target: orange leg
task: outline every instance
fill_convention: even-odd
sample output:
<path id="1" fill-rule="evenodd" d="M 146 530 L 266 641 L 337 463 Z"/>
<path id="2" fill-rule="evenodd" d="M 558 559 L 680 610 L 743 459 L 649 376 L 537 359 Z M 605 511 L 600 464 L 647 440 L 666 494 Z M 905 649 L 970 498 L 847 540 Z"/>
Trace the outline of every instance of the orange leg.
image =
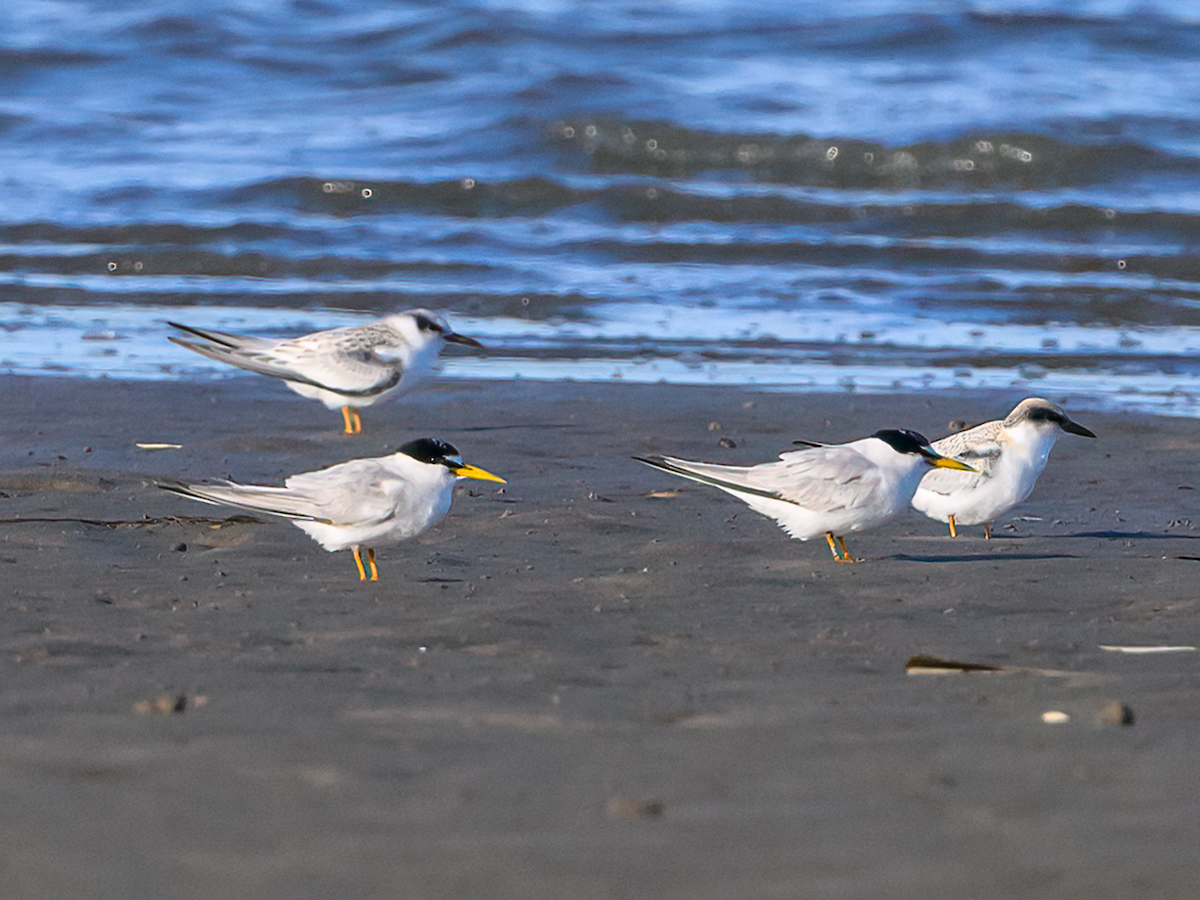
<path id="1" fill-rule="evenodd" d="M 955 521 L 955 517 L 952 513 L 948 518 L 948 522 L 950 534 L 951 538 L 956 538 L 957 534 Z"/>
<path id="2" fill-rule="evenodd" d="M 847 563 L 854 563 L 859 561 L 859 559 L 852 557 L 847 547 L 843 536 L 836 536 L 836 540 L 841 550 L 842 556 L 840 562 Z"/>
<path id="3" fill-rule="evenodd" d="M 344 434 L 359 434 L 362 430 L 361 418 L 358 409 L 352 406 L 346 405 L 341 408 L 344 420 Z"/>
<path id="4" fill-rule="evenodd" d="M 372 581 L 378 581 L 378 572 L 376 562 L 375 552 L 373 548 L 368 548 L 368 561 L 371 574 L 370 579 Z"/>
<path id="5" fill-rule="evenodd" d="M 842 536 L 836 536 L 831 532 L 827 532 L 825 536 L 834 559 L 837 563 L 854 563 L 860 561 L 850 555 Z"/>
<path id="6" fill-rule="evenodd" d="M 837 547 L 835 543 L 835 537 L 832 532 L 826 532 L 825 536 L 833 557 L 835 561 L 840 562 L 842 561 L 839 555 Z"/>
<path id="7" fill-rule="evenodd" d="M 992 537 L 990 529 L 990 526 L 987 522 L 983 524 L 985 539 L 990 541 Z"/>
<path id="8" fill-rule="evenodd" d="M 360 579 L 361 580 L 366 580 L 366 573 L 362 562 L 359 547 L 357 546 L 352 547 L 353 557 L 357 567 Z M 372 561 L 372 568 L 373 566 L 373 559 Z"/>

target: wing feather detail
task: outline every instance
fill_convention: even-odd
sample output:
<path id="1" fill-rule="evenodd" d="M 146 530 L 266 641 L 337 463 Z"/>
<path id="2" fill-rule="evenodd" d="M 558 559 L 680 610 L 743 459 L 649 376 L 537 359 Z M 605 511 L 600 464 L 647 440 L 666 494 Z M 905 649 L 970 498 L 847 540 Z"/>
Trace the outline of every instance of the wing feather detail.
<path id="1" fill-rule="evenodd" d="M 811 511 L 823 513 L 859 507 L 868 501 L 881 484 L 882 475 L 878 467 L 854 450 L 836 446 L 820 446 L 781 454 L 778 462 L 745 467 L 695 462 L 669 457 L 634 458 L 668 472 L 742 496 L 749 502 L 751 498 L 764 498 L 788 503 Z"/>
<path id="2" fill-rule="evenodd" d="M 920 484 L 921 489 L 944 495 L 974 488 L 985 482 L 992 476 L 1003 449 L 1000 440 L 1003 430 L 1003 422 L 993 421 L 948 436 L 933 442 L 931 446 L 941 455 L 951 457 L 967 463 L 977 471 L 971 472 L 941 468 L 931 469 L 923 478 Z"/>
<path id="3" fill-rule="evenodd" d="M 393 518 L 411 491 L 411 483 L 374 459 L 354 460 L 325 469 L 291 476 L 282 487 L 246 485 L 230 481 L 189 484 L 177 482 L 158 482 L 160 488 L 198 500 L 293 519 L 338 526 L 360 526 L 378 524 Z"/>
<path id="4" fill-rule="evenodd" d="M 280 341 L 261 339 L 169 323 L 174 327 L 205 342 L 170 336 L 173 342 L 213 360 L 251 371 L 353 398 L 374 396 L 397 386 L 404 376 L 404 363 L 391 352 L 400 346 L 400 337 L 387 325 L 352 326 Z"/>

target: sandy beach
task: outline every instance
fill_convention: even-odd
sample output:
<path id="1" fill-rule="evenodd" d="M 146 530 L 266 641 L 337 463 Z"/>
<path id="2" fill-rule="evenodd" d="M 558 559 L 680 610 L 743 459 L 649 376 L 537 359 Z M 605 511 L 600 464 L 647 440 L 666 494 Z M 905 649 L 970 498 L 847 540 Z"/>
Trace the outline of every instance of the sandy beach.
<path id="1" fill-rule="evenodd" d="M 340 435 L 340 417 L 259 377 L 200 384 L 119 382 L 0 378 L 0 672 L 0 863 L 8 897 L 349 898 L 1061 898 L 1194 897 L 1200 889 L 1200 653 L 1131 654 L 1104 647 L 1200 645 L 1199 428 L 1196 421 L 1068 408 L 1099 440 L 1062 436 L 1032 497 L 984 537 L 977 527 L 951 541 L 942 525 L 913 513 L 849 541 L 863 565 L 837 566 L 822 541 L 799 543 L 730 497 L 637 465 L 629 456 L 656 452 L 737 464 L 769 460 L 798 438 L 843 442 L 891 426 L 942 436 L 951 420 L 1001 417 L 1021 395 L 788 395 L 736 389 L 603 384 L 439 381 L 403 400 L 365 410 L 362 437 Z M 359 583 L 349 553 L 329 554 L 285 520 L 255 521 L 155 489 L 155 477 L 277 483 L 289 474 L 390 450 L 421 435 L 443 438 L 509 484 L 463 483 L 442 525 L 407 545 L 379 549 L 380 582 Z M 921 654 L 1001 668 L 994 672 L 908 674 L 905 661 Z"/>

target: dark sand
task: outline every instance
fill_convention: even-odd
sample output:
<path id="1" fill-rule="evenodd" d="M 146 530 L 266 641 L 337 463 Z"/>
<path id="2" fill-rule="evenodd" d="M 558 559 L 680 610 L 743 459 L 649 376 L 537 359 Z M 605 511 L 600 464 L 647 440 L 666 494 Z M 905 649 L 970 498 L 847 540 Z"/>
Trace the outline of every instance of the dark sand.
<path id="1" fill-rule="evenodd" d="M 1062 438 L 1032 498 L 985 543 L 977 527 L 955 541 L 916 512 L 849 542 L 866 564 L 837 566 L 822 542 L 799 543 L 731 498 L 637 465 L 628 456 L 660 451 L 720 461 L 765 461 L 797 439 L 847 440 L 889 425 L 943 434 L 949 419 L 1002 415 L 1020 396 L 805 396 L 650 386 L 443 382 L 364 414 L 365 436 L 342 437 L 339 416 L 253 376 L 205 386 L 0 378 L 0 565 L 3 624 L 0 642 L 0 871 L 4 897 L 223 898 L 1061 898 L 1196 897 L 1200 891 L 1200 653 L 1123 656 L 1100 644 L 1200 644 L 1199 426 L 1195 421 L 1070 410 L 1101 439 Z M 423 434 L 445 438 L 511 484 L 463 483 L 448 519 L 412 544 L 380 550 L 381 582 L 360 584 L 348 553 L 329 554 L 285 521 L 212 527 L 226 512 L 154 489 L 152 477 L 265 479 L 385 451 Z M 921 652 L 1026 671 L 908 676 L 906 658 Z M 1134 725 L 1103 725 L 1097 715 L 1110 702 L 1128 703 Z M 145 707 L 183 695 L 184 712 L 146 712 Z M 135 441 L 179 442 L 182 450 L 142 452 Z M 1046 710 L 1068 713 L 1068 724 L 1043 724 Z"/>

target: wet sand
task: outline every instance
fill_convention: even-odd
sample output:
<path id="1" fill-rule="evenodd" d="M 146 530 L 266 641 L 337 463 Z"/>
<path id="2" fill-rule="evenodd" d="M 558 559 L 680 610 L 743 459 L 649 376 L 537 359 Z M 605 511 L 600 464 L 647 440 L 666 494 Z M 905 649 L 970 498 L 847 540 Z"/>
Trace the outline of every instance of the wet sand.
<path id="1" fill-rule="evenodd" d="M 731 498 L 635 464 L 628 457 L 657 451 L 732 463 L 768 460 L 798 437 L 838 442 L 891 426 L 943 435 L 949 420 L 995 418 L 1019 395 L 798 396 L 712 388 L 442 381 L 405 400 L 366 410 L 362 438 L 338 435 L 341 417 L 257 377 L 201 385 L 88 382 L 0 377 L 0 673 L 0 864 L 8 897 L 702 898 L 1193 897 L 1200 888 L 1200 653 L 1122 654 L 1101 645 L 1200 645 L 1199 425 L 1191 420 L 1068 410 L 1101 439 L 1061 438 L 1032 497 L 983 539 L 977 527 L 955 540 L 916 512 L 849 542 L 868 563 L 839 567 L 821 542 L 799 543 Z M 359 583 L 348 553 L 329 554 L 282 519 L 258 523 L 154 489 L 153 477 L 271 481 L 428 435 L 453 441 L 471 461 L 508 478 L 508 487 L 464 482 L 446 521 L 411 544 L 380 549 L 380 583 Z M 1006 668 L 1001 672 L 907 675 L 905 661 L 918 653 Z M 1134 724 L 1111 724 L 1110 704 L 1128 704 Z M 181 450 L 139 451 L 135 442 L 180 443 Z M 1066 713 L 1066 724 L 1043 723 L 1045 711 Z"/>

